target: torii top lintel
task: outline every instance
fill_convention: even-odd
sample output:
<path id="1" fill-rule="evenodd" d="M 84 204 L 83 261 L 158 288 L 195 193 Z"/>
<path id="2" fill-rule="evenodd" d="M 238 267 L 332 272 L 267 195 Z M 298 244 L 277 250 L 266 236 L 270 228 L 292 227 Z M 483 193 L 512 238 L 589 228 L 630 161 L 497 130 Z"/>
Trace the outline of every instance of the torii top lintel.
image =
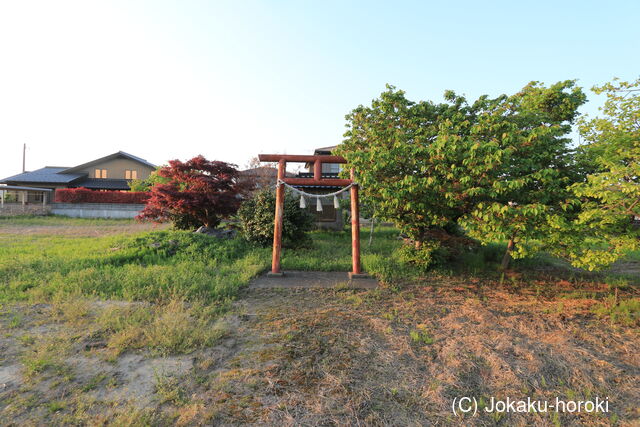
<path id="1" fill-rule="evenodd" d="M 353 183 L 353 179 L 344 179 L 322 178 L 322 163 L 339 163 L 343 164 L 348 162 L 342 156 L 326 155 L 299 155 L 277 154 L 259 154 L 258 157 L 261 162 L 284 162 L 282 168 L 279 165 L 279 174 L 278 178 L 284 182 L 291 185 L 320 185 L 343 186 L 347 186 Z M 287 162 L 296 163 L 313 163 L 314 167 L 314 178 L 293 178 L 284 176 L 284 166 Z M 280 171 L 282 169 L 282 173 Z"/>

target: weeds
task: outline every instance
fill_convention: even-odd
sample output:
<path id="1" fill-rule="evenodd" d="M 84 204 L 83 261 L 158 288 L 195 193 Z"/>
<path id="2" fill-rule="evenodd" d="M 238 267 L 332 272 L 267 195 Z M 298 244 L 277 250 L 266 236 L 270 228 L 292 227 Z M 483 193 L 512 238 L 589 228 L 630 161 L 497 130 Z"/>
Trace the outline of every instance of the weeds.
<path id="1" fill-rule="evenodd" d="M 593 312 L 600 317 L 608 317 L 612 324 L 618 324 L 626 326 L 635 326 L 640 324 L 640 299 L 634 298 L 618 301 L 617 295 L 613 294 L 605 298 L 604 302 L 596 304 L 593 309 Z"/>
<path id="2" fill-rule="evenodd" d="M 104 373 L 99 373 L 90 378 L 90 380 L 82 387 L 82 391 L 87 392 L 93 390 L 99 386 L 105 379 L 106 381 L 107 375 Z"/>
<path id="3" fill-rule="evenodd" d="M 187 404 L 188 400 L 178 379 L 172 376 L 168 376 L 158 372 L 154 372 L 156 394 L 160 397 L 160 403 L 165 403 L 169 402 L 181 406 Z"/>
<path id="4" fill-rule="evenodd" d="M 16 313 L 11 316 L 9 323 L 7 325 L 9 329 L 15 329 L 21 326 L 24 320 L 23 316 L 20 313 Z"/>
<path id="5" fill-rule="evenodd" d="M 154 301 L 177 295 L 187 298 L 198 298 L 210 301 L 221 301 L 235 296 L 240 288 L 268 265 L 268 250 L 254 248 L 240 240 L 222 240 L 194 233 L 173 231 L 147 233 L 137 237 L 108 236 L 95 238 L 53 236 L 13 236 L 12 240 L 0 246 L 0 258 L 7 261 L 0 266 L 0 281 L 5 284 L 0 290 L 0 301 L 49 301 L 61 295 L 76 295 L 93 298 L 109 298 Z"/>
<path id="6" fill-rule="evenodd" d="M 21 360 L 24 373 L 27 378 L 33 378 L 38 374 L 44 373 L 46 371 L 52 371 L 58 375 L 63 376 L 69 372 L 68 368 L 63 361 L 63 357 L 67 352 L 70 346 L 69 341 L 62 338 L 54 338 L 37 341 L 35 340 L 31 342 L 31 348 L 27 349 Z"/>
<path id="7" fill-rule="evenodd" d="M 433 338 L 426 329 L 426 325 L 418 325 L 417 327 L 409 332 L 409 334 L 411 341 L 414 345 L 429 345 L 435 343 Z"/>
<path id="8" fill-rule="evenodd" d="M 217 340 L 223 336 L 225 332 L 222 326 L 213 322 L 216 317 L 216 307 L 210 307 L 198 302 L 188 303 L 180 299 L 173 299 L 165 304 L 155 305 L 137 305 L 125 307 L 114 306 L 107 309 L 98 317 L 97 322 L 100 326 L 100 334 L 106 337 L 108 347 L 117 355 L 131 349 L 147 348 L 160 355 L 188 353 L 196 349 L 212 345 Z"/>

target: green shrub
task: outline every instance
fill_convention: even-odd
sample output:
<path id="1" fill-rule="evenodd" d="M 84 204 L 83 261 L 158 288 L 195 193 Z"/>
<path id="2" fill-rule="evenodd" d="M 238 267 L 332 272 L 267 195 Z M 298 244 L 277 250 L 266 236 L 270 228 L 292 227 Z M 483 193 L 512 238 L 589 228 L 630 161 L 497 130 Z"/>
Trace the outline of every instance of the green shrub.
<path id="1" fill-rule="evenodd" d="M 269 188 L 258 192 L 251 198 L 244 201 L 237 214 L 240 223 L 239 227 L 241 236 L 248 241 L 264 246 L 270 245 L 273 240 L 273 235 L 275 208 L 275 192 Z M 283 245 L 291 247 L 300 246 L 309 241 L 306 232 L 312 229 L 313 217 L 306 209 L 300 209 L 298 199 L 289 192 L 285 193 L 283 226 L 282 237 Z"/>
<path id="2" fill-rule="evenodd" d="M 184 213 L 172 213 L 170 216 L 170 221 L 171 219 L 173 229 L 180 230 L 185 230 L 192 231 L 197 229 L 202 226 L 202 222 L 197 219 L 191 215 Z"/>
<path id="3" fill-rule="evenodd" d="M 421 246 L 417 248 L 411 244 L 404 244 L 399 250 L 399 257 L 402 262 L 413 265 L 423 271 L 426 271 L 435 266 L 443 264 L 446 260 L 448 256 L 447 251 L 438 241 L 424 241 Z"/>

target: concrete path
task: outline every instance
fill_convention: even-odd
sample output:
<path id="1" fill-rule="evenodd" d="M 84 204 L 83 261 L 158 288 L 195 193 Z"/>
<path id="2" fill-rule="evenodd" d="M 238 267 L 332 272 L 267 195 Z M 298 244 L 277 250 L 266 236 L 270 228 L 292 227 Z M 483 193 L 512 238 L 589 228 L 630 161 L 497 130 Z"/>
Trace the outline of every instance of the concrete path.
<path id="1" fill-rule="evenodd" d="M 374 277 L 360 278 L 350 280 L 347 272 L 297 271 L 285 271 L 283 277 L 267 277 L 268 273 L 264 273 L 251 281 L 249 287 L 252 288 L 329 288 L 341 286 L 358 289 L 374 289 L 378 286 L 378 282 Z"/>

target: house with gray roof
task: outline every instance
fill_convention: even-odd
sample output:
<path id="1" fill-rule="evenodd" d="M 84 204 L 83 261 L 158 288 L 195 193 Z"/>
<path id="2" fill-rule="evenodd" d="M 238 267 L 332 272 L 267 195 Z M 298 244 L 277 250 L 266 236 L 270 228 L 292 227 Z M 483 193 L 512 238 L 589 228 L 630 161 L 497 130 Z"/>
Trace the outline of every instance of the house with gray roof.
<path id="1" fill-rule="evenodd" d="M 156 169 L 155 165 L 141 158 L 122 151 L 72 167 L 66 167 L 46 166 L 40 169 L 11 176 L 0 180 L 0 184 L 28 187 L 34 187 L 50 189 L 71 188 L 77 188 L 81 187 L 96 190 L 129 191 L 128 183 L 134 179 L 145 179 Z"/>

